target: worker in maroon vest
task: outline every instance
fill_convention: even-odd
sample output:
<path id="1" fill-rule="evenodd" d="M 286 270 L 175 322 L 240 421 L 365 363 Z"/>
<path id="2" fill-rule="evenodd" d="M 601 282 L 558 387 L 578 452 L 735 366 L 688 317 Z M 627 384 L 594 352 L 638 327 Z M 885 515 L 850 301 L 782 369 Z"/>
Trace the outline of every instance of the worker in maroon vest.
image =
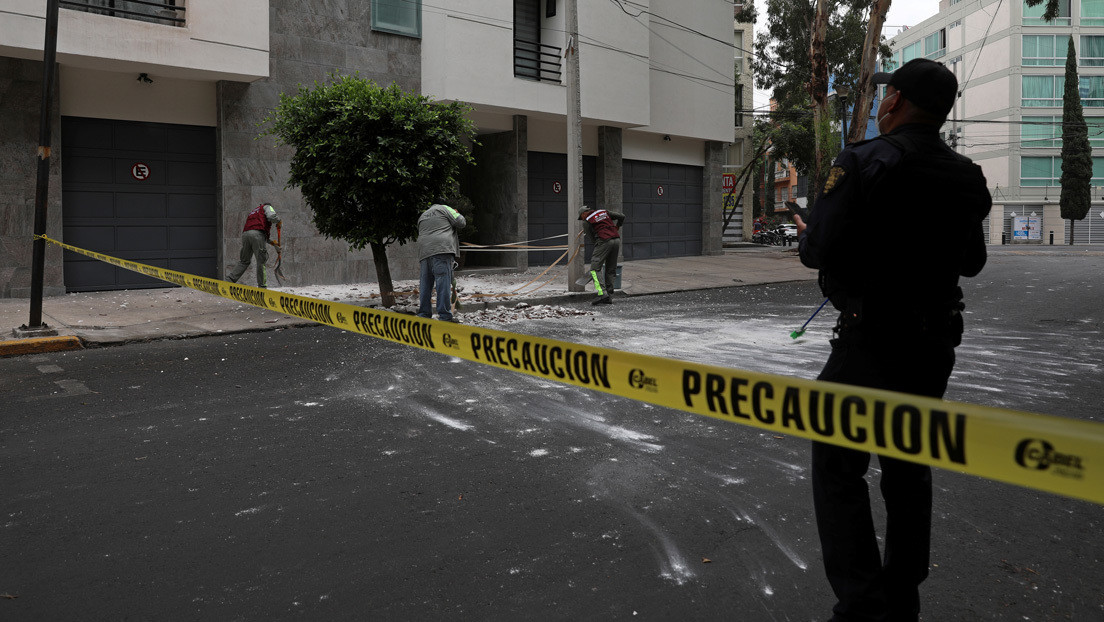
<path id="1" fill-rule="evenodd" d="M 272 224 L 276 225 L 278 232 L 281 226 L 281 220 L 272 206 L 267 203 L 263 203 L 251 210 L 247 217 L 241 238 L 241 249 L 238 262 L 229 273 L 226 280 L 236 283 L 248 268 L 253 258 L 257 260 L 256 274 L 257 278 L 257 287 L 267 288 L 267 279 L 265 265 L 268 255 L 267 246 L 270 242 L 270 233 Z"/>
<path id="2" fill-rule="evenodd" d="M 601 209 L 593 209 L 583 206 L 579 213 L 579 219 L 584 221 L 584 227 L 594 240 L 590 274 L 599 297 L 592 302 L 593 305 L 604 304 L 612 304 L 612 294 L 615 282 L 618 256 L 621 249 L 620 229 L 626 218 L 623 213 Z"/>

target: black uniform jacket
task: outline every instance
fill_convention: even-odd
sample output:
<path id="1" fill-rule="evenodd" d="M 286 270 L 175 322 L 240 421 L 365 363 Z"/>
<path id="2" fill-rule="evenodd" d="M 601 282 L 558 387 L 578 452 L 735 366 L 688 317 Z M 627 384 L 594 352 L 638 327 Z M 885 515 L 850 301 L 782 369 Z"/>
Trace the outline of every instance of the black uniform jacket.
<path id="1" fill-rule="evenodd" d="M 838 155 L 808 218 L 808 226 L 798 243 L 802 264 L 820 270 L 821 287 L 837 309 L 846 310 L 849 301 L 863 300 L 868 313 L 891 315 L 901 310 L 946 308 L 951 299 L 959 300 L 958 276 L 975 276 L 987 261 L 982 222 L 991 208 L 991 197 L 981 168 L 943 143 L 934 125 L 909 124 L 879 137 L 849 145 Z"/>

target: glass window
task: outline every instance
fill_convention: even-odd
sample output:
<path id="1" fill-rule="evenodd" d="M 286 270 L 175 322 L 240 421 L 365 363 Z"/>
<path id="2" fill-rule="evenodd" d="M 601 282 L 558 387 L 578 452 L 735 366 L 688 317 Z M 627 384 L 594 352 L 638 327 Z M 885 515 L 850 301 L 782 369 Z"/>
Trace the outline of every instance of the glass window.
<path id="1" fill-rule="evenodd" d="M 1049 116 L 1026 116 L 1022 118 L 1021 133 L 1021 146 L 1025 148 L 1046 148 L 1061 147 L 1061 117 Z"/>
<path id="2" fill-rule="evenodd" d="M 1061 170 L 1061 156 L 1046 156 L 1044 157 L 1021 157 L 1021 172 L 1020 185 L 1026 187 L 1060 186 Z M 1095 156 L 1092 160 L 1092 174 L 1091 185 L 1096 186 L 1104 185 L 1104 158 Z"/>
<path id="3" fill-rule="evenodd" d="M 1046 22 L 1042 18 L 1047 3 L 1045 0 L 1034 7 L 1028 7 L 1025 0 L 1022 4 L 1023 14 L 1023 22 L 1024 26 L 1071 25 L 1070 0 L 1058 0 L 1059 4 L 1059 10 L 1058 17 L 1052 22 Z"/>
<path id="4" fill-rule="evenodd" d="M 944 56 L 946 52 L 946 38 L 944 29 L 941 29 L 924 38 L 923 42 L 925 58 L 932 59 L 938 58 Z"/>
<path id="5" fill-rule="evenodd" d="M 899 51 L 894 53 L 891 57 L 883 59 L 882 66 L 882 71 L 891 72 L 900 67 L 901 54 Z"/>
<path id="6" fill-rule="evenodd" d="M 738 74 L 743 72 L 744 42 L 743 31 L 738 30 L 734 32 L 734 45 L 735 69 Z"/>
<path id="7" fill-rule="evenodd" d="M 1098 148 L 1104 146 L 1104 117 L 1086 117 L 1085 120 L 1088 126 L 1088 136 L 1091 147 Z"/>
<path id="8" fill-rule="evenodd" d="M 1104 26 L 1104 0 L 1081 0 L 1081 9 L 1080 24 L 1083 26 Z"/>
<path id="9" fill-rule="evenodd" d="M 1083 107 L 1104 107 L 1104 76 L 1087 76 L 1079 78 L 1079 89 Z"/>
<path id="10" fill-rule="evenodd" d="M 1068 35 L 1024 35 L 1022 39 L 1022 65 L 1027 66 L 1064 66 L 1068 51 L 1069 39 Z"/>
<path id="11" fill-rule="evenodd" d="M 371 26 L 372 30 L 416 37 L 421 37 L 421 0 L 371 0 Z"/>
<path id="12" fill-rule="evenodd" d="M 902 50 L 901 61 L 902 63 L 906 63 L 913 59 L 921 57 L 922 53 L 922 41 L 918 41 L 910 45 L 909 45 Z"/>
<path id="13" fill-rule="evenodd" d="M 1104 158 L 1093 157 L 1091 185 L 1096 186 L 1104 185 Z"/>
<path id="14" fill-rule="evenodd" d="M 1026 76 L 1022 77 L 1022 99 L 1021 106 L 1026 107 L 1062 107 L 1064 76 Z"/>
<path id="15" fill-rule="evenodd" d="M 1061 157 L 1049 156 L 1043 157 L 1021 157 L 1020 185 L 1026 187 L 1059 186 Z M 1056 172 L 1055 164 L 1059 165 Z"/>
<path id="16" fill-rule="evenodd" d="M 1104 35 L 1082 35 L 1081 40 L 1080 65 L 1096 67 L 1104 66 Z"/>

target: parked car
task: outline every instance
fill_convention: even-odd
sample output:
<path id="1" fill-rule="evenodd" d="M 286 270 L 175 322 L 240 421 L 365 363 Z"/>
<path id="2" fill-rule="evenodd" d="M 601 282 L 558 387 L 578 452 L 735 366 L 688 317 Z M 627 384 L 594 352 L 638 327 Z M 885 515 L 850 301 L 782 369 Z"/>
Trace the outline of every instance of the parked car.
<path id="1" fill-rule="evenodd" d="M 797 228 L 795 224 L 783 224 L 778 227 L 779 231 L 784 235 L 786 239 L 792 240 L 796 240 L 797 236 Z"/>

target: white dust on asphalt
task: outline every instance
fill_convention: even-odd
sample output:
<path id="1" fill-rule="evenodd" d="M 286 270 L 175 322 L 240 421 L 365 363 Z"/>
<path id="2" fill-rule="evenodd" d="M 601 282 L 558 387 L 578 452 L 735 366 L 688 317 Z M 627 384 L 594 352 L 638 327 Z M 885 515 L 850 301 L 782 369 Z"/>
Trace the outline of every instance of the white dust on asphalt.
<path id="1" fill-rule="evenodd" d="M 538 278 L 540 272 L 531 271 L 520 273 L 471 276 L 461 274 L 457 276 L 458 290 L 458 304 L 456 315 L 463 323 L 485 326 L 513 323 L 524 320 L 536 320 L 597 315 L 593 311 L 568 308 L 556 305 L 532 304 L 528 300 L 567 296 L 567 287 L 562 278 L 545 276 Z M 271 289 L 296 295 L 363 306 L 380 306 L 381 301 L 378 283 L 315 285 L 299 287 L 276 287 Z M 418 309 L 418 282 L 411 280 L 397 280 L 393 282 L 397 302 L 391 310 L 403 313 L 416 313 Z M 494 306 L 484 305 L 492 302 Z"/>

